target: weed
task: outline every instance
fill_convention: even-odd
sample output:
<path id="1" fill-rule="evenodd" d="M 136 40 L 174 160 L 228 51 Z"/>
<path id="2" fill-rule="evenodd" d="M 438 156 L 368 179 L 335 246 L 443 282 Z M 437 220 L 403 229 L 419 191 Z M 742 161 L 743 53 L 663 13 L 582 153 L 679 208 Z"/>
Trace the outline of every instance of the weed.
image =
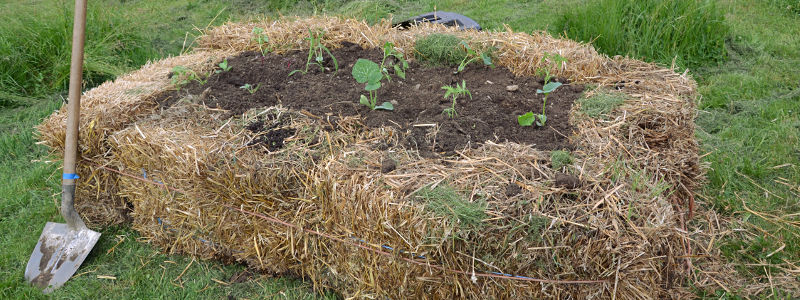
<path id="1" fill-rule="evenodd" d="M 552 151 L 550 155 L 552 168 L 556 170 L 561 170 L 563 167 L 571 165 L 573 162 L 573 158 L 570 153 L 570 152 L 562 150 L 558 150 L 556 151 Z"/>
<path id="2" fill-rule="evenodd" d="M 482 226 L 482 220 L 487 217 L 486 210 L 487 205 L 484 200 L 479 200 L 472 202 L 467 201 L 455 190 L 451 187 L 445 184 L 440 184 L 434 188 L 426 187 L 421 190 L 415 195 L 426 202 L 426 209 L 440 216 L 445 217 L 453 224 L 458 226 L 462 229 L 466 230 L 478 228 Z"/>
<path id="3" fill-rule="evenodd" d="M 545 51 L 543 58 L 542 56 L 541 62 L 545 62 L 545 63 L 549 61 L 552 65 L 560 69 L 568 60 L 562 56 L 556 53 L 552 54 Z M 549 68 L 544 67 L 542 68 L 536 68 L 536 75 L 543 77 L 544 83 L 542 84 L 547 85 L 552 77 L 552 75 Z"/>
<path id="4" fill-rule="evenodd" d="M 317 65 L 321 71 L 325 71 L 324 62 L 324 54 L 327 53 L 334 65 L 335 72 L 338 72 L 338 62 L 327 47 L 323 45 L 321 41 L 324 34 L 322 31 L 313 31 L 309 28 L 309 37 L 305 39 L 309 41 L 309 52 L 305 66 L 305 69 L 301 70 L 295 70 L 290 72 L 288 76 L 291 76 L 298 72 L 305 74 L 308 73 L 309 67 L 312 65 Z"/>
<path id="5" fill-rule="evenodd" d="M 241 88 L 247 90 L 250 94 L 254 94 L 259 88 L 260 86 L 260 82 L 258 85 L 254 86 L 248 83 L 240 87 Z"/>
<path id="6" fill-rule="evenodd" d="M 228 65 L 227 57 L 226 59 L 225 59 L 217 65 L 221 68 L 220 70 L 216 70 L 215 73 L 220 73 L 229 71 L 233 68 Z"/>
<path id="7" fill-rule="evenodd" d="M 394 44 L 390 42 L 385 42 L 383 49 L 383 58 L 380 65 L 381 70 L 387 80 L 390 80 L 391 78 L 388 71 L 388 66 L 391 65 L 394 71 L 395 75 L 405 80 L 405 72 L 409 66 L 402 53 L 395 50 L 394 48 Z M 397 60 L 399 64 L 394 63 L 390 62 L 387 65 L 386 59 L 392 57 Z"/>
<path id="8" fill-rule="evenodd" d="M 444 97 L 446 99 L 451 96 L 452 100 L 452 106 L 443 110 L 443 113 L 447 115 L 451 119 L 457 115 L 455 108 L 456 103 L 456 99 L 460 96 L 469 96 L 471 100 L 472 98 L 470 91 L 466 88 L 465 84 L 465 80 L 462 80 L 462 82 L 459 86 L 457 83 L 455 87 L 449 86 L 443 86 L 442 89 L 446 90 Z"/>
<path id="9" fill-rule="evenodd" d="M 359 58 L 353 66 L 352 75 L 358 83 L 366 83 L 365 90 L 369 92 L 369 98 L 361 94 L 360 103 L 368 107 L 373 110 L 381 109 L 390 111 L 394 109 L 393 105 L 389 102 L 384 102 L 380 105 L 376 107 L 377 101 L 377 91 L 381 86 L 381 81 L 384 77 L 381 66 L 376 63 L 366 59 Z"/>
<path id="10" fill-rule="evenodd" d="M 614 109 L 622 104 L 625 100 L 625 95 L 619 92 L 603 91 L 599 91 L 591 97 L 578 100 L 580 107 L 580 111 L 592 118 L 596 118 L 604 116 L 611 112 Z"/>
<path id="11" fill-rule="evenodd" d="M 204 86 L 207 80 L 202 78 L 194 71 L 183 66 L 175 66 L 171 71 L 172 75 L 171 79 L 171 83 L 179 89 L 184 85 L 192 81 L 195 81 Z"/>
<path id="12" fill-rule="evenodd" d="M 255 27 L 252 32 L 254 36 L 252 39 L 253 40 L 257 43 L 259 50 L 263 57 L 264 56 L 269 52 L 271 51 L 271 47 L 268 47 L 267 43 L 269 42 L 269 38 L 267 34 L 265 33 L 264 29 L 257 27 Z"/>
<path id="13" fill-rule="evenodd" d="M 494 67 L 490 56 L 490 52 L 486 51 L 479 53 L 471 48 L 465 41 L 461 41 L 461 45 L 467 54 L 458 65 L 457 72 L 462 72 L 468 64 L 481 59 L 484 65 Z"/>

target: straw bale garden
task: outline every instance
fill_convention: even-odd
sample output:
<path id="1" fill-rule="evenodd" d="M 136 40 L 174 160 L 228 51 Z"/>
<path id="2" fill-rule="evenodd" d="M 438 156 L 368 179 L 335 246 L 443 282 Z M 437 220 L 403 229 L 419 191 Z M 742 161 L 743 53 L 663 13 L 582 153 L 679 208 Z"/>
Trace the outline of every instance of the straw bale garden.
<path id="1" fill-rule="evenodd" d="M 316 288 L 330 288 L 345 296 L 439 298 L 482 296 L 492 298 L 529 297 L 665 297 L 691 270 L 684 257 L 696 246 L 681 229 L 693 211 L 692 191 L 702 179 L 693 127 L 695 84 L 690 76 L 636 60 L 600 55 L 590 46 L 537 33 L 459 31 L 439 25 L 418 26 L 400 31 L 385 23 L 374 25 L 338 18 L 312 18 L 261 23 L 229 24 L 209 30 L 192 53 L 155 62 L 85 93 L 82 142 L 83 173 L 88 175 L 80 192 L 79 211 L 95 222 L 106 223 L 128 218 L 147 239 L 165 249 L 204 257 L 241 261 L 260 271 L 310 278 Z M 53 115 L 39 127 L 47 145 L 60 150 L 64 112 Z"/>
<path id="2" fill-rule="evenodd" d="M 233 11 L 260 9 L 279 12 L 262 18 L 248 12 L 239 18 L 214 1 L 104 1 L 135 18 L 122 20 L 90 4 L 84 91 L 81 106 L 76 208 L 91 227 L 104 235 L 77 275 L 52 297 L 203 298 L 289 298 L 326 296 L 348 299 L 663 299 L 759 297 L 790 298 L 798 296 L 797 195 L 799 75 L 800 31 L 797 10 L 792 1 L 563 1 L 474 2 L 402 1 L 232 1 Z M 16 143 L 0 130 L 0 164 L 0 180 L 22 170 L 0 194 L 0 265 L 0 298 L 42 296 L 12 272 L 24 267 L 35 222 L 58 221 L 56 183 L 64 147 L 66 107 L 56 100 L 13 128 L 4 119 L 24 97 L 42 88 L 8 76 L 5 61 L 19 61 L 20 75 L 39 66 L 3 52 L 17 44 L 0 23 L 0 129 L 27 130 L 26 141 Z M 438 9 L 457 11 L 473 17 L 488 29 L 480 32 L 424 23 L 401 29 L 392 26 L 393 13 L 404 16 Z M 109 76 L 117 52 L 99 52 L 104 47 L 139 57 Z M 284 17 L 277 5 L 286 4 L 304 17 Z M 168 44 L 178 48 L 156 54 L 140 52 L 151 45 L 155 49 Z M 191 24 L 204 24 L 195 39 L 184 37 Z M 41 43 L 23 52 L 53 48 Z M 638 46 L 638 53 L 617 47 Z M 62 77 L 46 75 L 39 81 Z"/>

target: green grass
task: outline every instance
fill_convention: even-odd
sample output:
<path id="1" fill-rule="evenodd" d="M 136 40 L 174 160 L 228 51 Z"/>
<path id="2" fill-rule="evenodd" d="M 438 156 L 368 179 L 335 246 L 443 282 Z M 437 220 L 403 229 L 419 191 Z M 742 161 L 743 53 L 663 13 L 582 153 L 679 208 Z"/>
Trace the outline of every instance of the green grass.
<path id="1" fill-rule="evenodd" d="M 742 275 L 766 282 L 765 270 L 774 275 L 778 268 L 758 264 L 800 263 L 799 228 L 785 220 L 800 212 L 800 113 L 800 18 L 793 0 L 719 0 L 716 14 L 706 1 L 664 1 L 672 9 L 628 19 L 609 7 L 597 9 L 606 0 L 480 1 L 343 1 L 276 1 L 234 0 L 227 2 L 204 0 L 102 0 L 90 3 L 90 29 L 93 33 L 87 40 L 87 88 L 116 75 L 136 68 L 149 59 L 174 55 L 192 43 L 195 28 L 258 15 L 335 14 L 366 19 L 369 23 L 392 15 L 396 21 L 436 9 L 469 15 L 487 29 L 502 30 L 504 22 L 517 31 L 549 30 L 558 35 L 560 22 L 584 13 L 610 42 L 621 45 L 605 46 L 599 38 L 594 44 L 610 55 L 632 55 L 668 65 L 676 55 L 680 66 L 690 66 L 700 93 L 697 134 L 704 154 L 703 161 L 710 164 L 707 182 L 699 197 L 724 218 L 734 219 L 733 227 L 744 229 L 715 244 Z M 59 164 L 45 164 L 45 149 L 35 144 L 32 127 L 61 105 L 54 95 L 63 94 L 68 70 L 69 0 L 45 0 L 36 2 L 8 1 L 0 4 L 0 151 L 0 250 L 0 298 L 44 298 L 38 291 L 25 284 L 21 274 L 40 231 L 46 221 L 61 221 L 57 211 Z M 243 267 L 195 261 L 181 278 L 183 289 L 172 284 L 192 259 L 184 256 L 164 255 L 137 240 L 137 235 L 127 228 L 105 228 L 103 237 L 78 274 L 87 271 L 56 292 L 55 298 L 220 298 L 227 297 L 307 298 L 319 296 L 308 291 L 308 284 L 284 279 L 263 279 L 226 286 L 210 279 L 226 281 Z M 427 208 L 459 224 L 480 224 L 485 203 L 464 201 L 454 189 L 422 191 L 433 201 Z M 586 113 L 602 117 L 621 101 L 616 98 L 581 103 Z M 625 5 L 631 9 L 655 2 L 643 1 Z M 762 218 L 763 212 L 787 218 Z M 116 276 L 117 280 L 99 279 L 96 275 Z M 125 239 L 109 253 L 120 235 Z"/>
<path id="2" fill-rule="evenodd" d="M 704 151 L 709 153 L 704 160 L 712 164 L 708 176 L 709 181 L 702 194 L 717 211 L 734 219 L 735 224 L 747 230 L 721 242 L 720 248 L 727 259 L 737 263 L 739 272 L 746 276 L 763 276 L 766 270 L 777 272 L 774 267 L 754 266 L 753 264 L 782 264 L 786 261 L 796 264 L 800 259 L 800 228 L 787 222 L 798 218 L 787 217 L 783 220 L 765 219 L 747 211 L 744 207 L 759 213 L 767 213 L 781 217 L 800 212 L 800 189 L 797 184 L 800 180 L 800 76 L 800 19 L 767 2 L 747 1 L 723 1 L 721 7 L 726 12 L 731 31 L 729 46 L 730 59 L 724 65 L 699 70 L 698 75 L 699 89 L 703 97 L 699 103 L 700 112 L 697 119 L 699 137 Z M 769 254 L 785 245 L 783 250 Z"/>
<path id="3" fill-rule="evenodd" d="M 601 52 L 611 55 L 625 55 L 670 65 L 674 58 L 677 65 L 683 67 L 694 67 L 724 60 L 725 56 L 724 42 L 728 32 L 723 16 L 716 6 L 716 0 L 642 0 L 638 1 L 618 0 L 599 0 L 567 13 L 559 25 L 559 31 L 565 32 L 567 36 L 573 39 L 590 42 Z"/>

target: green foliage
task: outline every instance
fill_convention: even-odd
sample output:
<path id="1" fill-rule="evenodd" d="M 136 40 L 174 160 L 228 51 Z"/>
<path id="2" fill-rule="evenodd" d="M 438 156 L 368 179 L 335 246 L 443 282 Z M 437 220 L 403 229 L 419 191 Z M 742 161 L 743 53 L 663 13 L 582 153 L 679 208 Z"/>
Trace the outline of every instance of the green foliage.
<path id="1" fill-rule="evenodd" d="M 699 66 L 723 61 L 726 56 L 725 40 L 728 35 L 729 30 L 724 21 L 724 13 L 716 7 L 716 0 L 643 0 L 639 1 L 619 0 L 597 0 L 566 13 L 557 27 L 570 38 L 592 43 L 597 50 L 608 55 L 626 55 L 671 66 L 674 58 L 678 66 L 686 68 Z"/>
<path id="2" fill-rule="evenodd" d="M 580 105 L 580 111 L 592 118 L 597 118 L 605 116 L 625 102 L 626 96 L 622 92 L 602 91 L 597 91 L 592 97 L 579 99 L 578 101 Z"/>
<path id="3" fill-rule="evenodd" d="M 365 90 L 369 92 L 369 99 L 367 96 L 361 95 L 360 99 L 360 103 L 368 107 L 373 110 L 379 109 L 386 110 L 393 110 L 393 105 L 389 102 L 384 102 L 380 105 L 376 107 L 377 101 L 377 91 L 381 86 L 381 80 L 385 77 L 381 70 L 381 66 L 376 63 L 366 59 L 359 58 L 353 67 L 352 75 L 358 83 L 366 83 Z"/>
<path id="4" fill-rule="evenodd" d="M 800 0 L 770 0 L 768 1 L 779 9 L 786 11 L 792 14 L 799 15 L 800 15 Z"/>
<path id="5" fill-rule="evenodd" d="M 551 161 L 551 165 L 553 169 L 560 170 L 562 169 L 562 167 L 571 165 L 573 162 L 573 158 L 570 153 L 570 152 L 562 150 L 558 150 L 556 151 L 552 151 L 550 155 Z"/>
<path id="6" fill-rule="evenodd" d="M 335 72 L 338 72 L 338 62 L 327 47 L 322 44 L 322 37 L 325 33 L 321 31 L 315 31 L 308 29 L 309 37 L 305 39 L 309 41 L 309 52 L 305 66 L 305 69 L 301 70 L 295 70 L 290 72 L 288 76 L 291 76 L 299 72 L 304 74 L 308 73 L 308 70 L 311 65 L 317 65 L 321 71 L 325 71 L 324 62 L 324 54 L 327 53 L 334 65 Z"/>
<path id="7" fill-rule="evenodd" d="M 240 87 L 241 88 L 247 90 L 250 94 L 254 94 L 259 88 L 260 86 L 260 82 L 258 85 L 254 86 L 248 83 L 246 83 L 246 84 Z"/>
<path id="8" fill-rule="evenodd" d="M 218 65 L 220 68 L 220 70 L 216 70 L 215 73 L 220 73 L 229 71 L 233 68 L 228 65 L 227 57 L 223 61 L 218 64 Z"/>
<path id="9" fill-rule="evenodd" d="M 426 210 L 430 211 L 439 216 L 447 218 L 451 224 L 455 225 L 464 230 L 476 229 L 482 227 L 483 223 L 482 221 L 487 218 L 486 210 L 487 206 L 486 202 L 482 200 L 478 200 L 470 202 L 465 199 L 455 190 L 451 187 L 445 184 L 440 184 L 433 188 L 427 187 L 420 190 L 415 196 L 426 202 Z"/>
<path id="10" fill-rule="evenodd" d="M 563 84 L 559 82 L 549 82 L 544 85 L 542 89 L 537 89 L 537 94 L 544 94 L 542 109 L 542 114 L 534 114 L 531 112 L 518 116 L 518 122 L 520 126 L 530 126 L 535 122 L 537 126 L 541 127 L 545 126 L 547 118 L 546 115 L 546 110 L 547 96 L 556 89 Z"/>
<path id="11" fill-rule="evenodd" d="M 65 1 L 43 3 L 35 2 L 14 1 L 0 4 L 0 75 L 0 90 L 9 94 L 22 97 L 42 97 L 61 90 L 66 90 L 69 80 L 72 34 L 73 2 Z M 136 19 L 114 9 L 99 5 L 88 5 L 87 16 L 86 38 L 83 74 L 85 86 L 92 87 L 143 64 L 155 54 L 140 28 Z"/>
<path id="12" fill-rule="evenodd" d="M 492 62 L 490 51 L 485 51 L 479 52 L 473 49 L 463 40 L 455 35 L 447 34 L 434 33 L 417 40 L 415 46 L 415 54 L 418 59 L 429 62 L 435 65 L 458 66 L 457 72 L 463 71 L 468 64 L 479 60 L 488 66 L 494 66 Z"/>
<path id="13" fill-rule="evenodd" d="M 179 89 L 184 85 L 192 81 L 197 81 L 200 85 L 204 85 L 207 81 L 207 76 L 205 79 L 201 77 L 194 71 L 190 69 L 183 66 L 175 66 L 171 71 L 171 83 Z"/>
<path id="14" fill-rule="evenodd" d="M 409 66 L 402 53 L 395 50 L 394 48 L 394 44 L 390 42 L 385 42 L 383 49 L 383 58 L 380 65 L 381 70 L 387 80 L 391 80 L 388 70 L 390 66 L 393 70 L 395 75 L 405 80 L 405 72 Z M 398 61 L 395 63 L 391 62 L 387 62 L 387 58 L 392 57 Z"/>
<path id="15" fill-rule="evenodd" d="M 489 66 L 494 67 L 492 60 L 489 53 L 485 52 L 481 52 L 479 53 L 471 48 L 466 42 L 462 40 L 460 44 L 466 52 L 467 54 L 458 65 L 457 72 L 462 72 L 468 64 L 469 64 L 480 59 L 485 65 Z"/>
<path id="16" fill-rule="evenodd" d="M 542 62 L 549 63 L 553 66 L 557 68 L 561 68 L 568 60 L 562 56 L 556 53 L 551 53 L 545 52 L 541 60 Z M 544 85 L 547 85 L 552 77 L 552 75 L 549 68 L 537 68 L 536 75 L 543 77 Z"/>
<path id="17" fill-rule="evenodd" d="M 518 124 L 521 126 L 532 126 L 534 123 L 536 119 L 536 115 L 532 112 L 528 112 L 526 113 L 518 116 Z"/>
<path id="18" fill-rule="evenodd" d="M 253 36 L 251 39 L 257 43 L 260 52 L 264 57 L 267 53 L 271 51 L 271 47 L 268 45 L 269 39 L 268 35 L 265 32 L 263 28 L 255 27 L 252 32 Z"/>
<path id="19" fill-rule="evenodd" d="M 433 64 L 440 65 L 457 66 L 463 61 L 468 58 L 467 53 L 461 49 L 462 38 L 449 34 L 434 33 L 418 39 L 415 44 L 415 54 L 420 60 L 429 62 Z"/>
<path id="20" fill-rule="evenodd" d="M 451 96 L 452 100 L 452 106 L 443 110 L 444 115 L 445 113 L 450 119 L 458 115 L 455 109 L 456 101 L 459 96 L 463 97 L 468 95 L 472 99 L 471 92 L 466 88 L 465 81 L 466 80 L 462 80 L 462 82 L 459 86 L 457 83 L 455 87 L 450 86 L 446 86 L 440 87 L 446 91 L 444 97 L 446 99 Z"/>

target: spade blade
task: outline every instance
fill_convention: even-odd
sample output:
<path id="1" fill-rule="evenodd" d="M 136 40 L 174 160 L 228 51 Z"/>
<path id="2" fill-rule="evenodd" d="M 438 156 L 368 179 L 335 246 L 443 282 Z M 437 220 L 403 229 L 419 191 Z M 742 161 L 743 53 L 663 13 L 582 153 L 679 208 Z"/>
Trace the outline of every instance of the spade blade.
<path id="1" fill-rule="evenodd" d="M 48 222 L 45 227 L 29 260 L 25 272 L 25 279 L 34 285 L 42 288 L 44 293 L 48 293 L 64 284 L 76 271 L 88 255 L 102 234 L 85 228 L 81 230 L 71 230 L 67 224 Z"/>

